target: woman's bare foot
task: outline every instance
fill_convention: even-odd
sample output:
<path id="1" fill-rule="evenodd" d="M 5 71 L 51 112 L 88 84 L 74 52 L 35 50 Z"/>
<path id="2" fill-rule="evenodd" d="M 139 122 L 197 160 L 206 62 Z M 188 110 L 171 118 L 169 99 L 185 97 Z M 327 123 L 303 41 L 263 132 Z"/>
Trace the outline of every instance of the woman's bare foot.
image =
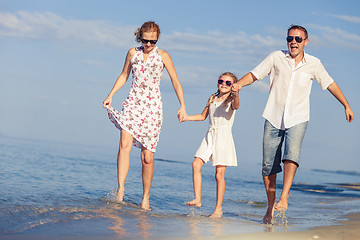
<path id="1" fill-rule="evenodd" d="M 124 190 L 120 190 L 120 188 L 118 188 L 117 191 L 116 198 L 115 196 L 115 201 L 122 202 L 124 197 Z"/>
<path id="2" fill-rule="evenodd" d="M 141 208 L 146 211 L 151 211 L 150 205 L 149 202 L 149 198 L 143 198 L 141 204 Z"/>
<path id="3" fill-rule="evenodd" d="M 188 206 L 202 207 L 201 206 L 201 201 L 202 200 L 198 199 L 195 198 L 194 200 L 184 203 Z"/>
<path id="4" fill-rule="evenodd" d="M 223 213 L 222 211 L 215 211 L 211 216 L 210 214 L 209 218 L 221 218 Z"/>
<path id="5" fill-rule="evenodd" d="M 273 220 L 274 210 L 275 210 L 273 206 L 272 208 L 268 208 L 266 213 L 264 217 L 263 218 L 263 223 L 266 224 L 272 224 Z"/>

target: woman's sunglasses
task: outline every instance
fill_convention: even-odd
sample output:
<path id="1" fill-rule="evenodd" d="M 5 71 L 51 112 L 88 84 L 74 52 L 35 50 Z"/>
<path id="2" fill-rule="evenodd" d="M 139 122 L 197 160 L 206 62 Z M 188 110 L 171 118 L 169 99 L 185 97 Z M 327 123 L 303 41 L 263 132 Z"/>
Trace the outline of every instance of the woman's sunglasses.
<path id="1" fill-rule="evenodd" d="M 298 43 L 301 43 L 302 41 L 306 39 L 307 38 L 303 39 L 302 37 L 297 36 L 293 37 L 295 36 L 288 36 L 286 39 L 288 43 L 292 42 L 295 37 L 295 41 Z"/>
<path id="2" fill-rule="evenodd" d="M 157 40 L 153 40 L 141 39 L 141 42 L 144 44 L 146 44 L 150 42 L 152 44 L 156 44 L 157 42 Z"/>
<path id="3" fill-rule="evenodd" d="M 233 83 L 233 82 L 228 80 L 226 81 L 221 79 L 217 79 L 219 80 L 217 81 L 219 85 L 221 85 L 225 82 L 227 86 L 231 86 Z"/>

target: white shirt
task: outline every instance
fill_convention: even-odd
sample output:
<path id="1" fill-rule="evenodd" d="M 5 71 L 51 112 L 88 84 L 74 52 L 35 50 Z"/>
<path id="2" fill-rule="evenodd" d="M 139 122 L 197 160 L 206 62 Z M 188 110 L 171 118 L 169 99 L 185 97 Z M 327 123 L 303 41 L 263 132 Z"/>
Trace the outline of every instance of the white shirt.
<path id="1" fill-rule="evenodd" d="M 295 67 L 295 61 L 290 55 L 288 51 L 274 51 L 255 68 L 251 72 L 259 81 L 270 74 L 270 88 L 268 100 L 262 116 L 269 121 L 273 126 L 279 129 L 286 129 L 309 120 L 310 114 L 310 102 L 309 100 L 313 79 L 317 80 L 323 90 L 325 90 L 333 81 L 318 58 L 305 53 L 301 62 Z"/>

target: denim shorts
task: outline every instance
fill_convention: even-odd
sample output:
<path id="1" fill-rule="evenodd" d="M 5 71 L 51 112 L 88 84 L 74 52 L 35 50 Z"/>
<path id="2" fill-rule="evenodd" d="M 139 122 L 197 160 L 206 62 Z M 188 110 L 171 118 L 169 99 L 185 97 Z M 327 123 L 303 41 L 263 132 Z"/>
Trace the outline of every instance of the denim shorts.
<path id="1" fill-rule="evenodd" d="M 302 143 L 306 130 L 308 122 L 304 122 L 296 125 L 290 128 L 283 130 L 278 129 L 273 126 L 268 120 L 265 120 L 264 128 L 263 145 L 263 158 L 262 175 L 265 176 L 276 174 L 282 171 L 281 165 L 281 156 L 283 160 L 290 160 L 294 162 L 299 166 L 300 158 L 300 152 Z M 283 158 L 282 155 L 282 148 L 283 142 L 285 142 Z"/>

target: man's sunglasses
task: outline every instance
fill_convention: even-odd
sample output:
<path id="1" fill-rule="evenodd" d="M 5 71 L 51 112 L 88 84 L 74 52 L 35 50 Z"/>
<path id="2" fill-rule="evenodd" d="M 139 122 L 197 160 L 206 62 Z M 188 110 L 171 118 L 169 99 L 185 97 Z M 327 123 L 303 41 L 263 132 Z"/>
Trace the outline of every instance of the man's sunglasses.
<path id="1" fill-rule="evenodd" d="M 298 43 L 301 43 L 302 41 L 306 39 L 307 38 L 303 39 L 302 37 L 297 36 L 293 37 L 295 36 L 287 36 L 286 40 L 287 40 L 288 43 L 292 42 L 295 37 L 295 41 Z"/>
<path id="2" fill-rule="evenodd" d="M 227 86 L 230 86 L 234 83 L 232 81 L 228 81 L 227 79 L 227 81 L 220 79 L 218 79 L 218 84 L 220 85 L 224 83 L 225 82 Z"/>
<path id="3" fill-rule="evenodd" d="M 141 42 L 144 44 L 146 44 L 150 42 L 152 44 L 156 44 L 157 42 L 157 40 L 153 40 L 141 39 Z"/>

